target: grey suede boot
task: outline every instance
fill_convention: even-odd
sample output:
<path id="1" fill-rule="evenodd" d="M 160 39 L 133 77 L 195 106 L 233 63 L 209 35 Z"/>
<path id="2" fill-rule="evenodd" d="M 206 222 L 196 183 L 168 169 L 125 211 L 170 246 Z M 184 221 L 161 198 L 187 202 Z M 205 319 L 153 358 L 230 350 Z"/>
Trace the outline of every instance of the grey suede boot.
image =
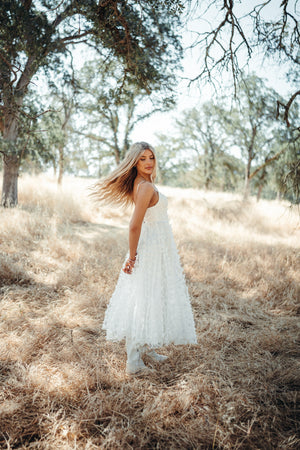
<path id="1" fill-rule="evenodd" d="M 150 371 L 150 370 L 144 363 L 141 357 L 140 351 L 139 350 L 136 345 L 132 342 L 130 338 L 127 338 L 126 341 L 127 360 L 126 367 L 126 373 L 129 374 L 135 374 L 141 371 Z"/>
<path id="2" fill-rule="evenodd" d="M 167 356 L 156 353 L 156 351 L 152 350 L 150 350 L 150 351 L 146 353 L 149 357 L 158 362 L 163 362 L 167 360 L 168 358 Z"/>

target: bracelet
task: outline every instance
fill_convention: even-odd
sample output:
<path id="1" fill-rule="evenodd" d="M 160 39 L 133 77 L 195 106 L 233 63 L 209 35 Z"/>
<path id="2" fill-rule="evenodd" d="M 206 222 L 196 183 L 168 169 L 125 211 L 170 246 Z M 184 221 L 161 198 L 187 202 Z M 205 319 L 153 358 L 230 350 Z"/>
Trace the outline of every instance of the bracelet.
<path id="1" fill-rule="evenodd" d="M 128 259 L 133 262 L 137 261 L 136 260 L 136 256 L 135 255 L 134 259 L 129 257 Z M 136 255 L 137 255 L 137 254 L 136 253 Z"/>

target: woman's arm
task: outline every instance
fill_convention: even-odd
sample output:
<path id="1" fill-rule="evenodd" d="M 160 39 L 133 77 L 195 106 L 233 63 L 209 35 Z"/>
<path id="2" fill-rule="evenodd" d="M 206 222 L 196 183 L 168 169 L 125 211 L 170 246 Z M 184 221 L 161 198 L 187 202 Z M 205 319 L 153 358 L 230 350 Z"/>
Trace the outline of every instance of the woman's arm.
<path id="1" fill-rule="evenodd" d="M 132 273 L 132 269 L 134 265 L 139 239 L 141 231 L 142 224 L 145 214 L 153 195 L 154 191 L 153 186 L 149 183 L 142 183 L 137 194 L 136 199 L 135 208 L 130 222 L 129 229 L 129 258 L 126 262 L 125 267 L 123 271 L 128 274 Z"/>

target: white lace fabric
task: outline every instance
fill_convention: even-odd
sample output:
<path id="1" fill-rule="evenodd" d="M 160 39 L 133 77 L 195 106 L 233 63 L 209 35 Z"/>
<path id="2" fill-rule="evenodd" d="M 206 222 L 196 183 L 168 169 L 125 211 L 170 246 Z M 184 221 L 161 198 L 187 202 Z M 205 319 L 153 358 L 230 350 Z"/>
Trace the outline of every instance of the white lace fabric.
<path id="1" fill-rule="evenodd" d="M 157 204 L 147 209 L 142 227 L 137 251 L 138 255 L 132 274 L 126 274 L 121 270 L 117 284 L 106 311 L 103 327 L 106 331 L 107 340 L 118 341 L 128 337 L 138 346 L 148 345 L 152 347 L 157 347 L 169 344 L 182 344 L 197 343 L 193 316 L 187 288 L 180 261 L 167 213 L 167 198 L 159 192 L 159 200 Z"/>

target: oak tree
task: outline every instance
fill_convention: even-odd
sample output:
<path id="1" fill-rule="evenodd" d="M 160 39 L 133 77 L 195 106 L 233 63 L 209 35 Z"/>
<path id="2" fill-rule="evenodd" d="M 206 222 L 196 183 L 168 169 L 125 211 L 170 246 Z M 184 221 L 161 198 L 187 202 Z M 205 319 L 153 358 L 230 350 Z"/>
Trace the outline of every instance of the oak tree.
<path id="1" fill-rule="evenodd" d="M 21 132 L 21 118 L 24 113 L 23 107 L 29 85 L 33 80 L 34 76 L 44 70 L 48 77 L 59 67 L 64 68 L 67 64 L 69 55 L 77 44 L 82 43 L 90 46 L 103 55 L 118 57 L 124 69 L 124 78 L 128 74 L 133 74 L 136 85 L 144 86 L 150 94 L 153 84 L 167 83 L 166 67 L 176 63 L 181 52 L 181 47 L 176 34 L 181 6 L 180 2 L 168 0 L 140 0 L 136 1 L 114 0 L 69 0 L 52 2 L 54 0 L 2 0 L 0 6 L 0 112 L 1 134 L 0 150 L 3 156 L 3 177 L 2 206 L 13 206 L 17 204 L 17 184 L 19 168 L 22 158 L 22 148 L 18 140 Z"/>
<path id="2" fill-rule="evenodd" d="M 169 77 L 167 86 L 162 86 L 155 83 L 151 84 L 151 92 L 149 96 L 145 87 L 136 85 L 134 77 L 129 73 L 124 80 L 119 61 L 115 59 L 109 60 L 102 58 L 96 60 L 86 62 L 78 75 L 79 109 L 78 126 L 72 131 L 86 138 L 91 142 L 98 143 L 98 150 L 94 158 L 99 160 L 99 154 L 113 157 L 115 164 L 119 164 L 124 157 L 131 143 L 131 134 L 137 124 L 158 112 L 165 112 L 174 106 L 174 100 L 172 88 L 175 81 L 173 74 L 169 71 Z"/>

